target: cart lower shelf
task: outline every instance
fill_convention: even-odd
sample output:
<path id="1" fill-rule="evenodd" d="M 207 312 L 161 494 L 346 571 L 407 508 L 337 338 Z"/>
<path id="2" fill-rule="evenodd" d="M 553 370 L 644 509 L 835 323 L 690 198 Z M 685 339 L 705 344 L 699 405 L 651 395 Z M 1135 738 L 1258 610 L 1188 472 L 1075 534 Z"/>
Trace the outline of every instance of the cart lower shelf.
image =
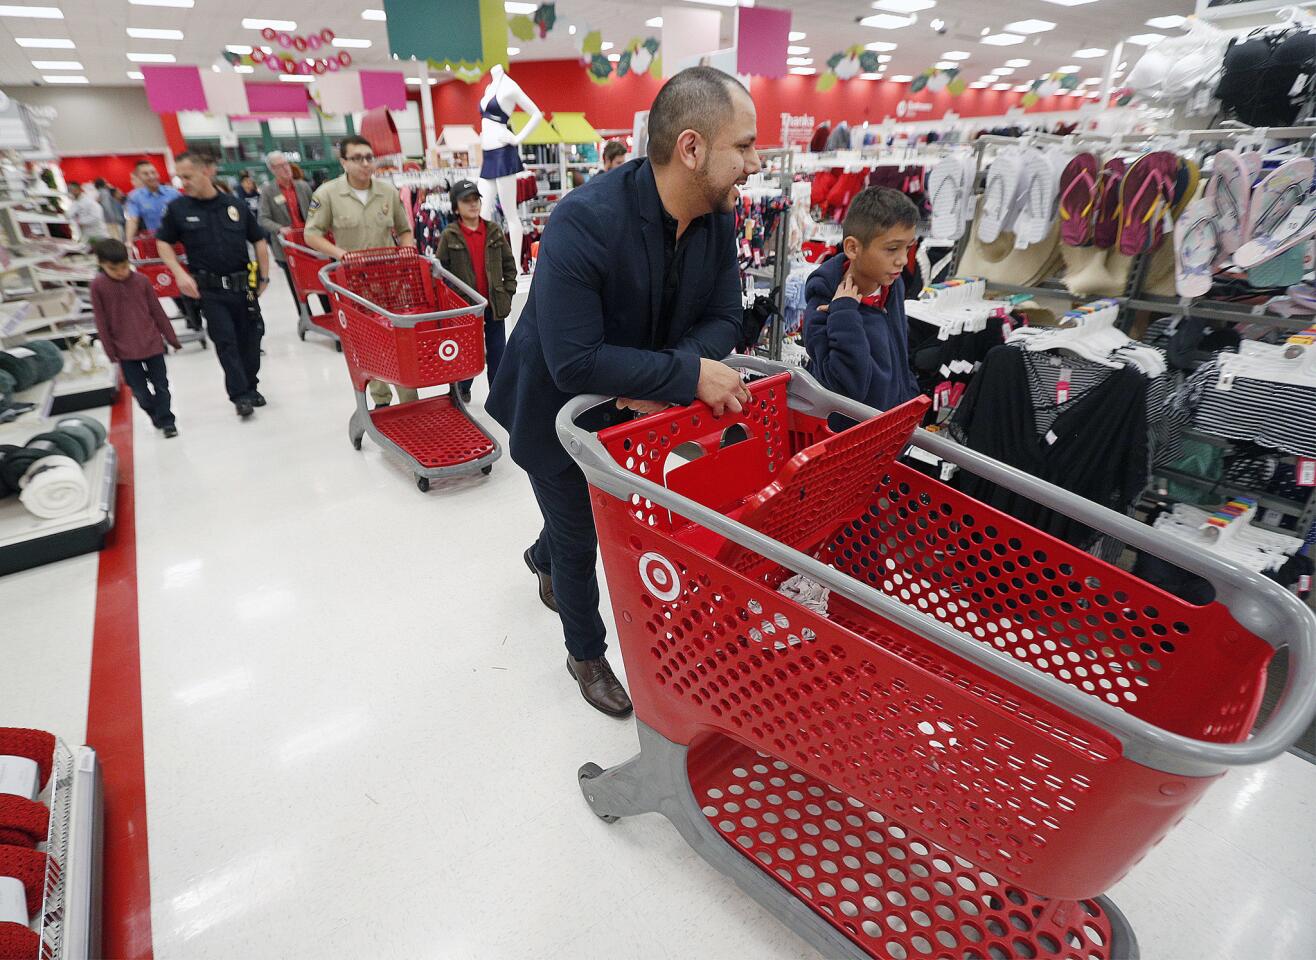
<path id="1" fill-rule="evenodd" d="M 449 395 L 440 396 L 392 406 L 370 412 L 371 421 L 378 433 L 394 444 L 427 470 L 458 466 L 482 459 L 496 450 L 495 442 L 481 430 L 464 409 L 453 403 Z"/>
<path id="2" fill-rule="evenodd" d="M 702 856 L 825 955 L 916 960 L 926 957 L 980 960 L 1035 957 L 1071 960 L 1134 960 L 1138 955 L 1136 939 L 1121 913 L 1105 898 L 1077 901 L 1046 900 L 1005 883 L 886 816 L 788 764 L 719 735 L 708 735 L 689 748 L 670 742 L 642 722 L 637 724 L 642 752 L 628 762 L 603 771 L 591 763 L 580 770 L 581 789 L 596 814 L 605 820 L 646 812 L 662 812 Z"/>

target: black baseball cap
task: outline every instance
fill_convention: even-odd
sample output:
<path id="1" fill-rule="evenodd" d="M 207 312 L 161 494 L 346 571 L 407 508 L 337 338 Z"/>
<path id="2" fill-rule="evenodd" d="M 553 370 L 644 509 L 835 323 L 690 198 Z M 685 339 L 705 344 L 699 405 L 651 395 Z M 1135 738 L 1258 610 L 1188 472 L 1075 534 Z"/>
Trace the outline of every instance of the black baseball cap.
<path id="1" fill-rule="evenodd" d="M 474 194 L 479 195 L 479 188 L 475 183 L 469 180 L 464 179 L 458 181 L 450 187 L 450 196 L 453 202 L 458 202 L 468 196 Z"/>

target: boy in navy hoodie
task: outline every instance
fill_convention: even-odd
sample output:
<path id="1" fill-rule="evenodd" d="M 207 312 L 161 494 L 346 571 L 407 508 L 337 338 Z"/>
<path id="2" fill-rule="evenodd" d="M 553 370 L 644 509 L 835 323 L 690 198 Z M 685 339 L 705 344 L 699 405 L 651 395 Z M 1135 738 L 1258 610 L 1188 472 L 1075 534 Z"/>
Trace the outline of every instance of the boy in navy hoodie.
<path id="1" fill-rule="evenodd" d="M 843 251 L 816 268 L 807 281 L 804 337 L 809 359 L 808 369 L 826 388 L 880 410 L 888 410 L 918 395 L 918 387 L 908 359 L 908 329 L 903 305 L 905 293 L 901 277 L 915 244 L 918 209 L 904 194 L 888 188 L 870 187 L 856 195 L 843 221 Z"/>

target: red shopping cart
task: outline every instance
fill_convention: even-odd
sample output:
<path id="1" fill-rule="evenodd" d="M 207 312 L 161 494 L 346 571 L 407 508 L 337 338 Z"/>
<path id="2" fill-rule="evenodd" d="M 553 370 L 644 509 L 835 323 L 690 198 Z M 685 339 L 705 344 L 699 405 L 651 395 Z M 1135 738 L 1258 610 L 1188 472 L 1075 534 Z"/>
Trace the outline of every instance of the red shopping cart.
<path id="1" fill-rule="evenodd" d="M 1131 957 L 1137 942 L 1118 910 L 1101 895 L 1162 838 L 1227 767 L 1269 760 L 1294 742 L 1316 711 L 1316 617 L 1276 583 L 1157 536 L 1152 529 L 916 427 L 928 402 L 922 398 L 883 414 L 827 392 L 802 371 L 737 356 L 736 366 L 761 373 L 744 414 L 715 418 L 703 403 L 670 410 L 591 434 L 574 424 L 600 397 L 576 398 L 558 417 L 559 436 L 587 476 L 641 742 L 641 754 L 615 768 L 581 767 L 580 787 L 603 820 L 644 812 L 663 812 L 700 854 L 828 956 Z M 1212 580 L 1220 601 L 1194 607 L 903 464 L 897 457 L 911 440 L 916 446 Z M 1289 646 L 1289 684 L 1264 728 L 1252 732 L 1275 647 Z M 838 434 L 827 423 L 834 413 L 859 422 Z"/>
<path id="2" fill-rule="evenodd" d="M 292 279 L 295 295 L 298 302 L 298 337 L 304 341 L 308 331 L 314 330 L 333 339 L 339 352 L 342 348 L 332 313 L 312 314 L 310 304 L 310 296 L 315 295 L 327 297 L 328 293 L 320 278 L 320 271 L 326 265 L 332 262 L 331 258 L 305 245 L 303 228 L 288 227 L 282 231 L 281 242 Z"/>
<path id="3" fill-rule="evenodd" d="M 158 298 L 182 301 L 183 296 L 178 287 L 176 278 L 158 254 L 158 242 L 153 235 L 138 235 L 131 244 L 130 261 L 135 270 L 149 279 Z M 176 332 L 180 343 L 199 342 L 203 348 L 209 348 L 204 330 L 185 327 Z M 181 263 L 186 264 L 187 260 L 181 244 L 175 244 L 174 249 Z"/>
<path id="4" fill-rule="evenodd" d="M 489 475 L 502 447 L 462 403 L 455 384 L 478 374 L 485 367 L 483 320 L 486 301 L 432 259 L 421 256 L 415 249 L 390 247 L 353 252 L 320 269 L 320 279 L 330 295 L 358 405 L 349 424 L 349 438 L 358 451 L 366 434 L 384 449 L 402 458 L 410 466 L 420 491 L 428 491 L 432 479 L 479 473 Z M 372 378 L 412 388 L 451 384 L 447 394 L 371 411 L 366 407 L 365 388 Z"/>

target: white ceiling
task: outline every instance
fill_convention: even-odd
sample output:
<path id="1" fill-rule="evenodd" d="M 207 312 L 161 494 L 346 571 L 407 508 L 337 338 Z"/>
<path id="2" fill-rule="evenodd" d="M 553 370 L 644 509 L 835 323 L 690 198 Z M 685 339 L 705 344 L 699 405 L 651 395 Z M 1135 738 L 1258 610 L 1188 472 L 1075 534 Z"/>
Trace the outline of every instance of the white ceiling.
<path id="1" fill-rule="evenodd" d="M 1079 65 L 1084 78 L 1100 76 L 1108 58 L 1076 59 L 1073 52 L 1086 48 L 1111 48 L 1126 35 L 1158 32 L 1144 24 L 1150 17 L 1191 13 L 1194 0 L 1097 0 L 1077 6 L 1064 6 L 1045 0 L 1020 0 L 991 4 L 978 0 L 938 0 L 936 7 L 918 12 L 916 24 L 888 31 L 859 25 L 857 19 L 885 11 L 872 9 L 871 0 L 769 0 L 765 5 L 794 10 L 793 29 L 808 34 L 800 43 L 820 70 L 830 54 L 854 43 L 884 41 L 897 43 L 887 75 L 916 74 L 955 50 L 970 54 L 961 64 L 970 82 L 1016 58 L 1031 60 L 1007 79 L 1022 84 L 1063 65 Z M 131 53 L 171 53 L 183 64 L 211 64 L 228 44 L 261 43 L 259 32 L 241 27 L 244 16 L 293 20 L 302 34 L 328 27 L 341 37 L 372 40 L 371 48 L 349 50 L 358 66 L 390 63 L 385 23 L 360 18 L 366 6 L 382 6 L 382 0 L 284 0 L 277 4 L 255 0 L 196 0 L 192 9 L 132 5 L 126 0 L 9 0 L 19 5 L 59 7 L 65 19 L 34 19 L 0 16 L 0 82 L 10 86 L 42 82 L 42 77 L 71 72 L 37 69 L 30 61 L 75 59 L 92 85 L 128 85 L 127 71 L 138 68 L 126 58 Z M 661 30 L 645 26 L 645 21 L 660 14 L 664 0 L 557 0 L 558 24 L 547 39 L 523 43 L 508 37 L 522 51 L 511 60 L 513 73 L 517 61 L 575 57 L 575 38 L 568 34 L 569 24 L 602 29 L 604 38 L 620 47 L 633 37 L 660 36 Z M 1054 22 L 1057 26 L 1010 47 L 981 44 L 982 31 L 1001 32 L 1007 23 L 1032 19 Z M 25 50 L 15 43 L 17 37 L 72 39 L 76 49 Z M 177 29 L 184 32 L 183 40 L 146 40 L 127 37 L 128 27 Z M 670 5 L 719 9 L 687 0 L 665 0 Z M 729 44 L 731 11 L 723 9 L 724 37 Z M 1135 63 L 1143 48 L 1126 47 L 1125 58 Z M 431 0 L 435 17 L 441 17 L 446 0 Z M 930 20 L 944 19 L 944 35 L 931 30 Z M 273 76 L 259 67 L 254 77 Z"/>

